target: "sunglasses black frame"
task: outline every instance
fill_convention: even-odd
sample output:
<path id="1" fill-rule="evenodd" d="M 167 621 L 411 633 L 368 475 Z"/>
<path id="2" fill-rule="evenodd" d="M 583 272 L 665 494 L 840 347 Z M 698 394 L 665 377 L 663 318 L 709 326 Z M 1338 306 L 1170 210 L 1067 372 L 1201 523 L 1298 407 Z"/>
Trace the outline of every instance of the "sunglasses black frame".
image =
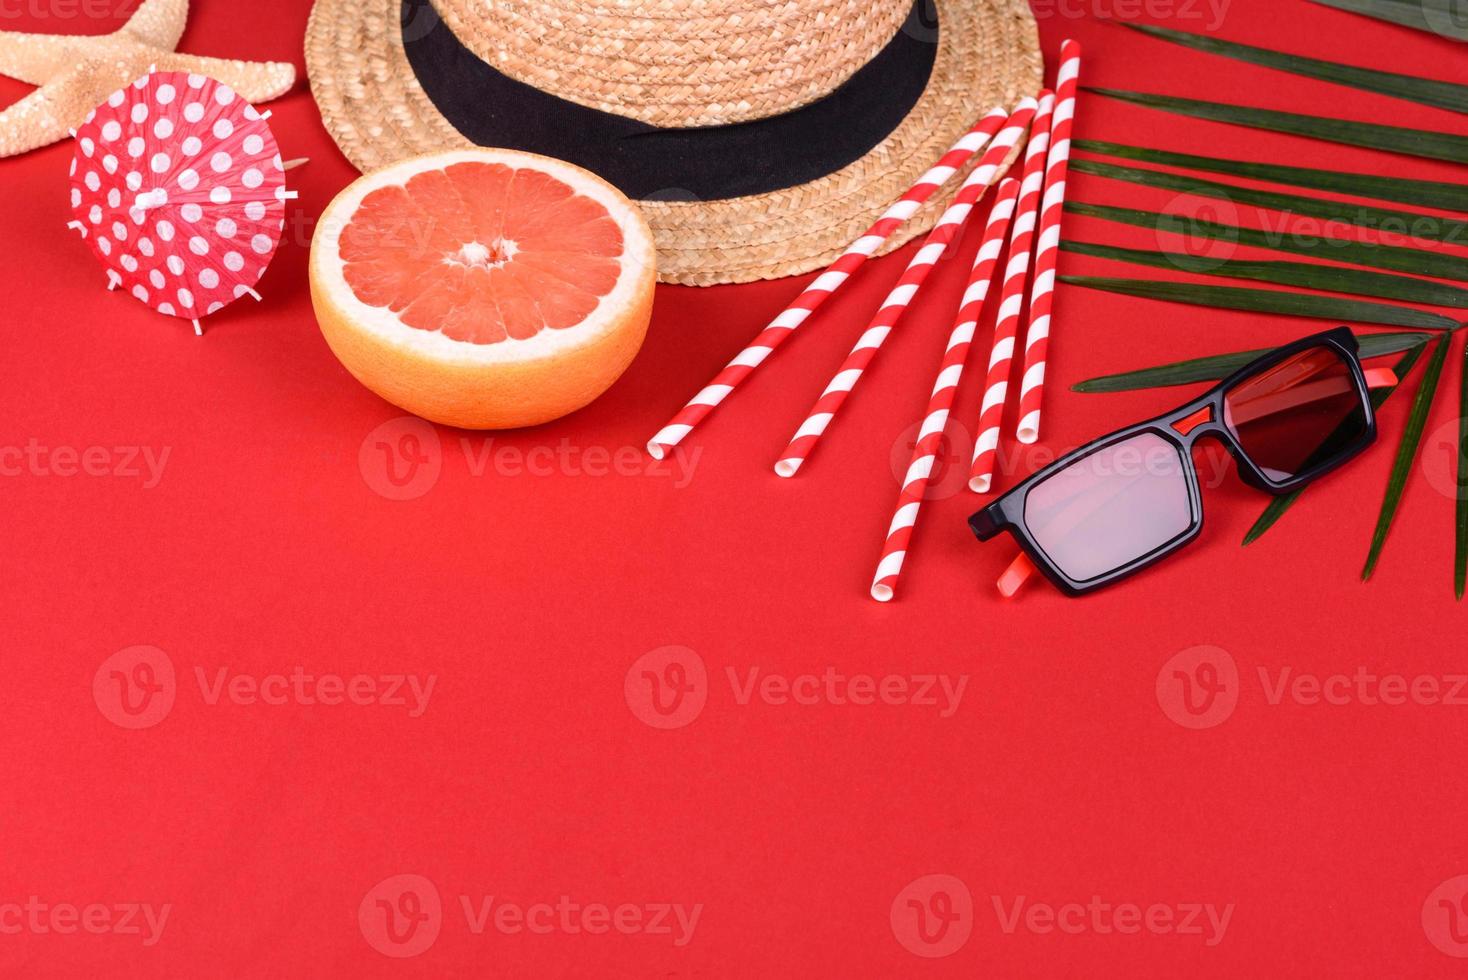
<path id="1" fill-rule="evenodd" d="M 1088 594 L 1139 573 L 1193 541 L 1203 529 L 1202 491 L 1192 449 L 1200 440 L 1211 437 L 1220 441 L 1237 463 L 1244 483 L 1273 495 L 1286 495 L 1328 474 L 1356 457 L 1376 440 L 1377 425 L 1368 385 L 1359 357 L 1359 341 L 1349 328 L 1342 327 L 1303 338 L 1273 351 L 1240 368 L 1203 395 L 1163 415 L 1108 434 L 1071 453 L 1034 474 L 970 518 L 969 525 L 980 541 L 988 541 L 1008 530 L 1032 563 L 1064 593 L 1073 597 Z M 1155 433 L 1179 449 L 1190 498 L 1191 523 L 1183 533 L 1127 564 L 1086 581 L 1073 580 L 1046 555 L 1026 525 L 1024 516 L 1029 492 L 1052 475 L 1109 446 L 1146 433 Z M 1271 479 L 1247 454 L 1225 423 L 1225 395 L 1237 384 L 1286 359 L 1313 348 L 1329 348 L 1348 364 L 1365 416 L 1363 436 L 1313 466 L 1283 481 Z M 1207 410 L 1206 418 L 1184 431 L 1176 426 L 1198 419 Z"/>

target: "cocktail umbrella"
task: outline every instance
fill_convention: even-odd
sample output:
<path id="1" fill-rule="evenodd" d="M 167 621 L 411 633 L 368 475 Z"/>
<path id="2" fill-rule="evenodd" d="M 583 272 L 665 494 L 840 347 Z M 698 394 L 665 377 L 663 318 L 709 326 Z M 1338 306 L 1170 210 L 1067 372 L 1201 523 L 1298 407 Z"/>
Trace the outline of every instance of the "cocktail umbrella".
<path id="1" fill-rule="evenodd" d="M 267 118 L 226 85 L 194 73 L 153 71 L 112 94 L 78 129 L 71 173 L 71 203 L 76 218 L 68 227 L 78 229 L 106 270 L 110 289 L 122 288 L 158 312 L 192 321 L 196 333 L 203 333 L 199 320 L 245 294 L 261 299 L 254 288 L 268 266 L 284 228 L 285 201 L 296 196 L 285 188 L 284 166 Z"/>

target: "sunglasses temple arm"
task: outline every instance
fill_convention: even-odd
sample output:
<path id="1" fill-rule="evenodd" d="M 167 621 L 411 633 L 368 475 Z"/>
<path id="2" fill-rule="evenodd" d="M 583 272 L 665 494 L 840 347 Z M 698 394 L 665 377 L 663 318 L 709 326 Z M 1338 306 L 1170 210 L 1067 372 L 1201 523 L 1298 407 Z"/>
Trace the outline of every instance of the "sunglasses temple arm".
<path id="1" fill-rule="evenodd" d="M 1036 569 L 1027 555 L 1021 550 L 996 583 L 999 592 L 1006 598 L 1013 598 L 1016 594 L 1032 576 Z"/>
<path id="2" fill-rule="evenodd" d="M 1231 420 L 1236 424 L 1244 424 L 1265 416 L 1282 412 L 1337 395 L 1339 391 L 1339 386 L 1329 380 L 1284 388 L 1245 400 L 1237 400 L 1231 403 Z M 1391 368 L 1373 368 L 1365 370 L 1364 374 L 1368 389 L 1388 388 L 1394 386 L 1398 380 Z"/>
<path id="3" fill-rule="evenodd" d="M 1392 368 L 1371 368 L 1363 371 L 1368 389 L 1379 389 L 1393 387 L 1399 383 L 1399 379 Z"/>

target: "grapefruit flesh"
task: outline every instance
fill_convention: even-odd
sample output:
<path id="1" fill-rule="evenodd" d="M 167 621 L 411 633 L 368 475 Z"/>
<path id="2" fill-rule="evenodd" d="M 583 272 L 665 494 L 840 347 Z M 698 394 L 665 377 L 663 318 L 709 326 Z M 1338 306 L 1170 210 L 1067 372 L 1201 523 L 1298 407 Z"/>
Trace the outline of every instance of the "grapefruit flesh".
<path id="1" fill-rule="evenodd" d="M 363 385 L 399 407 L 433 421 L 465 428 L 504 428 L 539 424 L 577 410 L 598 396 L 620 376 L 640 348 L 650 317 L 656 270 L 652 236 L 639 210 L 614 187 L 572 164 L 517 151 L 478 148 L 411 159 L 357 180 L 328 205 L 313 241 L 310 268 L 313 303 L 324 336 L 336 356 Z"/>

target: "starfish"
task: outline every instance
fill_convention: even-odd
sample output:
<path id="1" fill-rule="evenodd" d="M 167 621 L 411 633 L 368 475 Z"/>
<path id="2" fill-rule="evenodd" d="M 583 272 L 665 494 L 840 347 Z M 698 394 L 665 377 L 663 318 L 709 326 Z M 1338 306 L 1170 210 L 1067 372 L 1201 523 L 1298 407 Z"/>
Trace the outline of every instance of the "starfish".
<path id="1" fill-rule="evenodd" d="M 153 70 L 190 72 L 211 77 L 233 88 L 243 98 L 251 103 L 268 101 L 286 93 L 295 83 L 295 67 L 288 63 L 217 59 L 175 53 L 187 19 L 188 0 L 144 0 L 125 25 L 111 34 L 96 36 L 47 35 L 0 31 L 0 73 L 38 87 L 36 91 L 0 112 L 0 158 L 22 153 L 63 139 L 114 91 Z"/>

